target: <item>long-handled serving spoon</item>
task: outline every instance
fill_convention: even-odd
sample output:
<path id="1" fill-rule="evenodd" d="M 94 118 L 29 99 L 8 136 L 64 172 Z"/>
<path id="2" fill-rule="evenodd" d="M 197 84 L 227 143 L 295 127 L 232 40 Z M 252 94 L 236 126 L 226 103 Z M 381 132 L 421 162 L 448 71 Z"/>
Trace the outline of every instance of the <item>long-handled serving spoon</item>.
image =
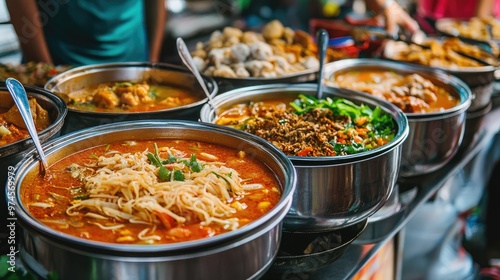
<path id="1" fill-rule="evenodd" d="M 323 71 L 325 60 L 326 53 L 328 45 L 328 41 L 329 37 L 328 32 L 324 29 L 319 29 L 317 33 L 317 42 L 319 57 L 319 64 L 318 79 L 317 98 L 322 100 L 323 96 L 323 81 L 322 83 L 323 75 Z"/>
<path id="2" fill-rule="evenodd" d="M 6 86 L 19 110 L 20 113 L 26 125 L 33 142 L 38 153 L 39 159 L 39 169 L 40 175 L 45 176 L 48 166 L 47 161 L 40 142 L 31 113 L 29 104 L 27 94 L 22 84 L 17 80 L 13 78 L 6 78 Z"/>
<path id="3" fill-rule="evenodd" d="M 193 59 L 183 39 L 179 37 L 177 39 L 177 47 L 179 55 L 181 58 L 186 67 L 190 70 L 197 80 L 202 88 L 208 99 L 208 103 L 211 107 L 212 105 L 212 98 L 208 89 L 200 73 L 197 68 Z"/>

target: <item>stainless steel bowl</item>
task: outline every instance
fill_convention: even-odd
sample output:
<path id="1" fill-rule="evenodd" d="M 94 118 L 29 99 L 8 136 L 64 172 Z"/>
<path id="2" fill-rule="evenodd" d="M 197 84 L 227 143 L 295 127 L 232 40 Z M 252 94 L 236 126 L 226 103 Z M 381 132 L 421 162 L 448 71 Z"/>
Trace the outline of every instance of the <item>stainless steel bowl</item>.
<path id="1" fill-rule="evenodd" d="M 310 69 L 298 72 L 289 74 L 284 76 L 273 78 L 263 78 L 255 77 L 243 78 L 239 78 L 213 77 L 217 83 L 219 88 L 219 93 L 221 93 L 243 87 L 262 85 L 282 83 L 302 83 L 316 81 L 318 76 L 318 70 L 314 69 Z"/>
<path id="2" fill-rule="evenodd" d="M 159 63 L 135 62 L 129 62 L 127 63 L 111 63 L 83 66 L 71 69 L 56 76 L 49 80 L 45 86 L 45 89 L 60 95 L 64 97 L 65 94 L 93 85 L 109 82 L 120 81 L 149 81 L 157 84 L 183 88 L 192 90 L 195 95 L 199 97 L 199 101 L 178 107 L 155 111 L 145 112 L 95 112 L 79 110 L 70 108 L 66 122 L 62 132 L 64 134 L 81 129 L 97 125 L 123 121 L 153 119 L 170 119 L 197 120 L 201 106 L 208 100 L 201 87 L 193 75 L 184 68 L 174 65 Z M 218 91 L 218 87 L 214 80 L 208 77 L 204 76 L 203 77 L 211 95 L 214 96 Z"/>
<path id="3" fill-rule="evenodd" d="M 464 134 L 466 113 L 471 103 L 472 94 L 468 86 L 457 78 L 445 72 L 422 66 L 399 62 L 376 59 L 349 59 L 326 64 L 324 70 L 325 80 L 331 80 L 335 75 L 353 71 L 371 69 L 393 71 L 402 74 L 410 74 L 417 73 L 437 85 L 443 88 L 460 99 L 460 104 L 450 109 L 444 111 L 424 114 L 416 113 L 406 113 L 409 125 L 409 135 L 402 148 L 402 160 L 400 170 L 400 176 L 407 177 L 420 175 L 432 172 L 440 168 L 452 159 L 459 148 Z M 334 87 L 333 83 L 327 82 L 328 86 Z M 371 94 L 361 93 L 367 95 Z"/>
<path id="4" fill-rule="evenodd" d="M 213 125 L 187 121 L 135 121 L 104 125 L 75 132 L 50 141 L 45 146 L 49 165 L 67 155 L 79 150 L 115 141 L 146 139 L 177 139 L 200 140 L 238 149 L 266 164 L 275 174 L 282 188 L 282 197 L 273 209 L 258 220 L 231 232 L 200 240 L 162 245 L 139 245 L 111 244 L 92 241 L 67 235 L 47 227 L 32 217 L 23 204 L 21 197 L 21 183 L 27 175 L 37 171 L 38 164 L 33 158 L 33 154 L 27 155 L 22 162 L 17 165 L 13 185 L 15 189 L 17 222 L 24 229 L 20 243 L 21 258 L 27 267 L 44 278 L 49 272 L 57 274 L 60 279 L 250 279 L 257 278 L 267 270 L 276 256 L 281 238 L 282 221 L 290 207 L 296 183 L 296 174 L 288 158 L 266 141 L 231 129 Z"/>
<path id="5" fill-rule="evenodd" d="M 492 94 L 494 89 L 495 75 L 496 67 L 492 66 L 470 67 L 465 67 L 457 69 L 446 68 L 444 67 L 441 68 L 421 65 L 422 68 L 427 68 L 427 71 L 433 71 L 436 69 L 442 70 L 462 80 L 470 88 L 472 95 L 471 103 L 468 109 L 469 112 L 475 112 L 484 108 L 490 103 Z M 392 60 L 394 56 L 398 51 L 399 47 L 398 42 L 390 41 L 385 44 L 384 51 L 384 57 Z M 409 64 L 413 66 L 418 64 Z"/>
<path id="6" fill-rule="evenodd" d="M 373 107 L 379 106 L 386 112 L 392 116 L 397 124 L 398 130 L 394 140 L 382 147 L 362 153 L 345 156 L 321 157 L 307 157 L 289 156 L 297 172 L 298 181 L 291 208 L 284 220 L 284 228 L 289 231 L 326 231 L 338 229 L 352 225 L 365 219 L 377 211 L 387 200 L 392 191 L 398 175 L 401 155 L 400 149 L 408 134 L 408 125 L 406 117 L 394 105 L 376 99 L 371 96 L 341 89 L 325 89 L 325 97 L 339 97 L 348 99 L 358 104 L 363 103 Z M 262 100 L 269 98 L 296 96 L 301 93 L 316 95 L 316 84 L 277 84 L 242 88 L 224 93 L 214 98 L 212 106 L 205 104 L 201 110 L 201 121 L 211 123 L 215 121 L 217 114 L 229 107 L 236 104 Z"/>
<path id="7" fill-rule="evenodd" d="M 36 87 L 24 86 L 29 97 L 36 98 L 38 104 L 48 111 L 50 118 L 52 122 L 50 126 L 38 133 L 41 143 L 43 143 L 54 137 L 59 135 L 64 122 L 65 117 L 67 113 L 67 107 L 65 102 L 60 98 L 42 89 Z M 8 178 L 14 173 L 14 167 L 30 150 L 34 148 L 33 142 L 30 137 L 26 139 L 14 142 L 6 145 L 0 146 L 0 186 L 4 187 L 8 182 Z M 5 192 L 3 189 L 0 193 L 0 218 L 5 221 L 7 220 L 7 209 Z M 3 227 L 0 231 L 0 248 L 1 254 L 5 253 L 3 249 L 8 246 L 7 241 L 7 228 Z M 0 94 L 10 97 L 10 94 L 3 84 L 0 88 Z M 14 105 L 14 101 L 8 104 L 4 103 L 0 104 L 0 109 L 7 109 Z"/>

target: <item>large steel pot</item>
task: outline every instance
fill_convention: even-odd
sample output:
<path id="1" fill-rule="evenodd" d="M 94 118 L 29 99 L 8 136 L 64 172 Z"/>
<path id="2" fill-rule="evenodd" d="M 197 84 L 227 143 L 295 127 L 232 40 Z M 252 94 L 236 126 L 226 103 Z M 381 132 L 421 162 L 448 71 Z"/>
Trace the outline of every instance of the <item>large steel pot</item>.
<path id="1" fill-rule="evenodd" d="M 99 112 L 79 110 L 69 108 L 68 116 L 62 132 L 64 134 L 81 129 L 93 126 L 121 121 L 153 119 L 168 119 L 197 120 L 201 106 L 208 100 L 204 92 L 192 73 L 186 69 L 178 66 L 161 63 L 133 62 L 126 62 L 124 63 L 111 63 L 83 66 L 71 69 L 60 74 L 49 80 L 45 85 L 45 89 L 55 93 L 63 97 L 72 92 L 90 86 L 108 82 L 131 81 L 148 81 L 156 84 L 182 88 L 192 90 L 199 99 L 199 100 L 193 103 L 177 107 L 162 110 L 143 112 Z M 218 86 L 212 78 L 203 76 L 206 85 L 210 92 L 213 97 L 218 91 Z"/>
<path id="2" fill-rule="evenodd" d="M 335 75 L 353 71 L 371 69 L 393 71 L 405 75 L 416 73 L 431 81 L 436 85 L 443 88 L 460 99 L 459 105 L 445 111 L 429 113 L 406 113 L 409 125 L 409 135 L 403 146 L 400 176 L 405 177 L 420 175 L 432 172 L 440 168 L 452 159 L 458 150 L 463 138 L 465 127 L 465 118 L 467 110 L 471 103 L 472 94 L 468 86 L 457 78 L 442 71 L 422 66 L 399 62 L 375 59 L 349 59 L 326 64 L 324 70 L 324 75 L 327 86 L 336 87 L 332 80 Z M 361 93 L 367 95 L 371 94 Z"/>
<path id="3" fill-rule="evenodd" d="M 291 208 L 284 221 L 284 228 L 289 231 L 326 231 L 343 228 L 361 221 L 373 214 L 386 202 L 394 187 L 398 174 L 401 156 L 400 149 L 408 134 L 408 126 L 406 117 L 393 105 L 366 95 L 342 89 L 324 89 L 325 97 L 339 97 L 348 99 L 358 104 L 363 103 L 373 107 L 380 106 L 384 111 L 393 116 L 394 120 L 397 124 L 398 130 L 394 140 L 382 147 L 362 153 L 345 156 L 323 157 L 307 157 L 289 156 L 297 172 L 298 181 Z M 276 84 L 242 88 L 224 93 L 215 97 L 211 105 L 205 104 L 201 110 L 201 121 L 211 123 L 215 121 L 217 114 L 233 105 L 271 98 L 297 96 L 302 93 L 316 95 L 317 86 L 313 84 Z"/>
<path id="4" fill-rule="evenodd" d="M 168 121 L 152 120 L 127 122 L 98 126 L 69 134 L 49 142 L 44 147 L 46 151 L 49 165 L 67 155 L 79 150 L 114 141 L 145 139 L 178 139 L 199 140 L 238 149 L 266 164 L 276 175 L 282 188 L 282 198 L 272 210 L 256 221 L 231 232 L 199 240 L 161 245 L 132 245 L 95 242 L 61 233 L 46 226 L 32 217 L 23 204 L 21 197 L 21 182 L 29 174 L 37 171 L 37 162 L 33 160 L 32 154 L 27 155 L 21 163 L 16 166 L 17 171 L 13 183 L 17 199 L 16 206 L 17 221 L 23 230 L 20 247 L 21 258 L 27 267 L 43 277 L 49 272 L 57 274 L 60 279 L 248 279 L 257 278 L 267 270 L 276 256 L 281 238 L 282 221 L 290 207 L 296 183 L 296 174 L 288 158 L 266 141 L 234 130 L 213 125 L 187 121 Z"/>
<path id="5" fill-rule="evenodd" d="M 64 122 L 65 117 L 67 113 L 67 107 L 65 102 L 60 98 L 42 89 L 35 87 L 25 86 L 28 97 L 36 98 L 38 104 L 48 111 L 52 122 L 50 126 L 38 133 L 41 144 L 54 137 L 59 135 Z M 30 137 L 26 139 L 14 142 L 6 145 L 0 146 L 0 186 L 2 186 L 2 190 L 0 193 L 0 217 L 3 221 L 7 221 L 7 210 L 5 192 L 4 186 L 6 186 L 7 180 L 13 173 L 14 167 L 30 150 L 34 148 L 33 142 Z M 0 230 L 0 253 L 4 253 L 3 249 L 6 244 L 7 238 L 6 234 L 7 228 L 3 227 Z M 14 101 L 12 99 L 11 102 L 1 103 L 0 110 L 6 110 L 14 105 Z M 3 83 L 0 87 L 0 94 L 10 98 L 10 94 Z M 3 101 L 8 98 L 2 98 Z"/>
<path id="6" fill-rule="evenodd" d="M 486 65 L 479 67 L 470 67 L 454 68 L 423 66 L 420 67 L 426 68 L 428 72 L 437 69 L 442 70 L 460 79 L 470 88 L 472 94 L 471 103 L 468 109 L 468 112 L 476 112 L 488 106 L 491 101 L 491 97 L 494 89 L 495 77 L 495 72 L 497 67 Z M 397 44 L 403 42 L 388 41 L 384 47 L 384 57 L 392 60 L 402 45 Z M 417 65 L 416 63 L 411 65 Z"/>

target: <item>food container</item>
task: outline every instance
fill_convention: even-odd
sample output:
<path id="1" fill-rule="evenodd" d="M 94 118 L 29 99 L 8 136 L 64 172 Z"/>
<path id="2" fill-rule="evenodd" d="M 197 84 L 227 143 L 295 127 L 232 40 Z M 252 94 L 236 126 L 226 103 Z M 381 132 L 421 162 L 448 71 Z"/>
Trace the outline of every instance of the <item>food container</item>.
<path id="1" fill-rule="evenodd" d="M 64 101 L 60 98 L 42 89 L 35 87 L 25 86 L 28 97 L 32 97 L 36 98 L 38 104 L 48 111 L 52 124 L 48 127 L 38 133 L 41 143 L 43 143 L 54 137 L 59 135 L 64 122 L 65 117 L 67 113 L 67 107 Z M 14 172 L 14 167 L 34 146 L 33 142 L 30 137 L 26 139 L 14 142 L 6 145 L 0 146 L 0 184 L 2 187 L 2 191 L 0 195 L 0 210 L 1 218 L 6 222 L 7 214 L 7 209 L 5 195 L 5 189 L 8 179 Z M 10 96 L 10 94 L 5 86 L 3 84 L 0 88 L 0 94 Z M 13 99 L 11 104 L 0 104 L 0 108 L 7 109 L 14 105 Z M 2 239 L 2 248 L 6 243 L 6 239 L 3 240 L 4 236 L 0 235 Z M 8 228 L 2 228 L 0 234 L 6 231 Z"/>
<path id="2" fill-rule="evenodd" d="M 500 22 L 494 18 L 475 18 L 467 20 L 455 18 L 443 18 L 436 20 L 435 26 L 437 31 L 445 36 L 456 37 L 474 44 L 477 44 L 490 51 L 498 51 L 498 47 L 491 44 L 500 44 Z"/>
<path id="3" fill-rule="evenodd" d="M 282 83 L 303 83 L 316 81 L 318 76 L 318 70 L 314 69 L 306 70 L 283 76 L 274 78 L 260 78 L 256 77 L 242 78 L 236 78 L 214 77 L 213 78 L 216 82 L 219 88 L 219 93 L 223 93 L 229 91 L 236 90 L 242 87 L 256 86 L 261 85 L 268 85 Z"/>
<path id="4" fill-rule="evenodd" d="M 406 118 L 395 106 L 367 95 L 341 89 L 325 89 L 325 97 L 339 97 L 348 99 L 358 104 L 362 103 L 373 107 L 378 106 L 393 117 L 397 127 L 397 133 L 392 141 L 382 147 L 361 153 L 344 156 L 320 157 L 309 157 L 289 156 L 297 173 L 298 182 L 291 208 L 284 221 L 284 229 L 288 231 L 329 231 L 349 226 L 365 219 L 378 210 L 387 200 L 392 191 L 398 175 L 401 156 L 401 147 L 408 134 L 408 126 Z M 276 84 L 242 88 L 224 93 L 215 97 L 211 105 L 205 104 L 201 110 L 201 121 L 212 123 L 216 120 L 217 114 L 235 104 L 246 103 L 276 97 L 295 97 L 299 94 L 309 94 L 315 96 L 317 87 L 313 84 Z"/>
<path id="5" fill-rule="evenodd" d="M 240 150 L 266 164 L 275 174 L 282 188 L 282 196 L 277 205 L 262 217 L 233 231 L 203 239 L 160 245 L 118 244 L 98 242 L 61 233 L 46 226 L 32 217 L 21 199 L 21 183 L 30 173 L 37 172 L 37 163 L 29 153 L 16 167 L 17 171 L 13 182 L 16 193 L 16 211 L 18 224 L 23 230 L 19 249 L 21 258 L 26 267 L 42 277 L 46 277 L 48 273 L 57 275 L 59 279 L 253 279 L 257 278 L 267 270 L 276 256 L 281 238 L 281 228 L 283 219 L 290 207 L 296 183 L 296 174 L 289 159 L 271 145 L 260 138 L 251 136 L 235 130 L 208 124 L 186 121 L 151 120 L 126 122 L 104 125 L 75 132 L 58 138 L 44 145 L 49 165 L 65 156 L 79 150 L 116 141 L 147 139 L 176 139 L 199 140 Z"/>
<path id="6" fill-rule="evenodd" d="M 356 244 L 371 244 L 387 240 L 388 237 L 395 233 L 395 229 L 401 225 L 409 211 L 409 206 L 413 201 L 417 194 L 417 187 L 414 187 L 408 190 L 404 191 L 398 189 L 398 185 L 396 185 L 395 190 L 391 196 L 391 197 L 386 205 L 368 219 L 367 226 L 353 243 Z M 389 203 L 392 199 L 396 203 Z"/>
<path id="7" fill-rule="evenodd" d="M 438 169 L 450 161 L 460 147 L 464 134 L 466 113 L 471 103 L 471 92 L 465 83 L 445 72 L 426 67 L 392 61 L 373 59 L 351 59 L 326 64 L 324 70 L 324 76 L 328 86 L 335 87 L 334 83 L 330 82 L 334 75 L 362 69 L 369 69 L 393 71 L 402 74 L 411 74 L 416 73 L 460 98 L 460 104 L 450 109 L 439 112 L 427 113 L 406 113 L 409 125 L 409 135 L 402 148 L 402 158 L 399 175 L 403 177 L 409 177 L 429 173 Z M 367 93 L 360 93 L 366 95 L 371 95 Z"/>
<path id="8" fill-rule="evenodd" d="M 428 71 L 432 71 L 435 69 L 443 70 L 461 80 L 469 87 L 472 94 L 471 104 L 467 110 L 469 112 L 473 112 L 481 110 L 486 107 L 490 103 L 495 81 L 495 72 L 497 68 L 493 66 L 486 65 L 478 67 L 447 68 L 443 67 L 434 67 L 422 65 L 422 67 L 428 68 Z M 393 60 L 396 54 L 406 47 L 406 44 L 402 42 L 389 41 L 384 44 L 383 57 Z"/>
<path id="9" fill-rule="evenodd" d="M 190 89 L 198 99 L 193 103 L 172 108 L 154 111 L 140 112 L 102 112 L 79 110 L 70 108 L 66 122 L 62 132 L 64 134 L 81 129 L 93 126 L 121 121 L 152 119 L 174 119 L 197 120 L 201 106 L 208 100 L 205 94 L 195 78 L 190 72 L 185 69 L 178 66 L 160 63 L 132 62 L 127 63 L 111 63 L 83 66 L 71 69 L 56 76 L 47 82 L 45 89 L 55 93 L 63 97 L 70 93 L 90 86 L 108 82 L 115 82 L 132 81 L 136 82 L 147 81 L 154 84 Z M 217 85 L 213 79 L 204 76 L 204 80 L 212 96 L 218 93 L 218 89 Z"/>

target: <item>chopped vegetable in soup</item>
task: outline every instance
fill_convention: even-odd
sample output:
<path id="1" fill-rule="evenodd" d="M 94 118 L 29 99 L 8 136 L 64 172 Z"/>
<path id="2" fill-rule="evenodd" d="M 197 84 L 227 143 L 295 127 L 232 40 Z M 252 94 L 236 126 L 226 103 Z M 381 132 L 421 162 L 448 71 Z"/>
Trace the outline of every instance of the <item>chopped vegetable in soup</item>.
<path id="1" fill-rule="evenodd" d="M 357 105 L 347 99 L 317 99 L 311 96 L 302 94 L 292 102 L 288 100 L 266 100 L 244 104 L 238 104 L 218 115 L 216 124 L 229 126 L 249 132 L 267 140 L 289 156 L 333 156 L 353 154 L 373 149 L 384 145 L 394 138 L 396 126 L 391 116 L 385 113 L 378 107 L 372 110 L 368 105 Z"/>
<path id="2" fill-rule="evenodd" d="M 87 111 L 110 112 L 145 112 L 162 110 L 181 106 L 193 103 L 200 100 L 202 100 L 186 88 L 180 88 L 163 85 L 151 85 L 146 82 L 135 83 L 131 82 L 109 82 L 87 87 L 83 89 L 69 93 L 68 95 L 69 101 L 69 108 Z"/>
<path id="3" fill-rule="evenodd" d="M 460 103 L 459 98 L 451 94 L 444 89 L 436 85 L 431 81 L 417 74 L 403 75 L 388 70 L 366 69 L 361 69 L 337 74 L 333 77 L 331 82 L 336 86 L 344 88 L 366 92 L 392 103 L 399 107 L 404 113 L 420 113 L 437 112 L 452 108 Z"/>
<path id="4" fill-rule="evenodd" d="M 0 146 L 6 145 L 30 137 L 27 128 L 17 107 L 11 98 L 9 93 L 4 92 L 0 92 Z M 37 131 L 41 131 L 51 125 L 49 113 L 38 104 L 35 98 L 29 98 L 29 105 Z"/>
<path id="5" fill-rule="evenodd" d="M 274 174 L 269 168 L 244 152 L 213 144 L 187 140 L 156 140 L 132 141 L 91 148 L 70 155 L 50 166 L 50 177 L 44 179 L 33 173 L 22 182 L 22 201 L 36 219 L 54 229 L 75 236 L 96 241 L 133 244 L 160 244 L 180 242 L 210 237 L 237 229 L 261 217 L 277 204 L 281 196 L 281 187 Z"/>

